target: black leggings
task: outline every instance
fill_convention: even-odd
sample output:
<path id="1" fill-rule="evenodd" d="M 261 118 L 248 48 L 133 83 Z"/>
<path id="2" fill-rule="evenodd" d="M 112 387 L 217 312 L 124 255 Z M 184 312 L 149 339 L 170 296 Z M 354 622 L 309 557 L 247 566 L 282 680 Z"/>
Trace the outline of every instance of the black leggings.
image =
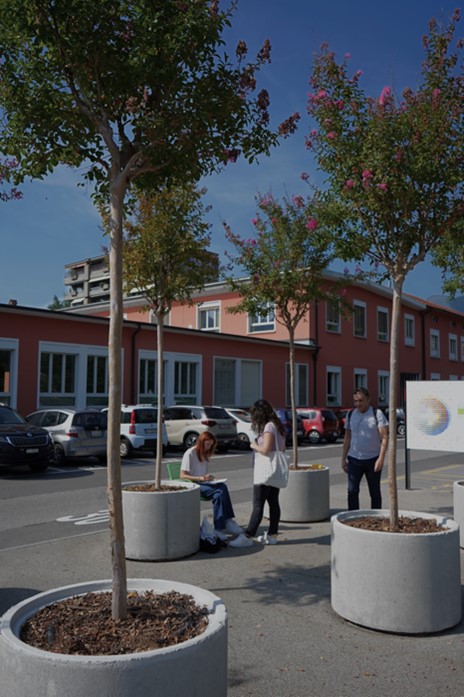
<path id="1" fill-rule="evenodd" d="M 277 535 L 281 512 L 279 502 L 279 488 L 266 485 L 253 485 L 253 508 L 249 523 L 245 532 L 249 537 L 255 537 L 264 514 L 264 506 L 266 502 L 269 504 L 269 527 L 268 534 L 273 535 Z"/>

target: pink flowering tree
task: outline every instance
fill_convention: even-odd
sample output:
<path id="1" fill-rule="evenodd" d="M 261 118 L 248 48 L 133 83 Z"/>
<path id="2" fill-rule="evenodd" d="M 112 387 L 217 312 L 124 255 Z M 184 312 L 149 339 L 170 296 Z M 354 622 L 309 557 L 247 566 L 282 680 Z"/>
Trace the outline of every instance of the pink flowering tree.
<path id="1" fill-rule="evenodd" d="M 308 199 L 298 195 L 279 202 L 271 194 L 257 197 L 258 213 L 253 221 L 254 235 L 247 240 L 235 233 L 225 223 L 226 235 L 234 250 L 228 256 L 233 265 L 240 267 L 247 275 L 246 279 L 228 278 L 230 288 L 240 293 L 241 299 L 238 304 L 228 310 L 233 313 L 261 314 L 273 307 L 275 319 L 287 329 L 289 340 L 290 394 L 293 423 L 293 465 L 298 468 L 298 455 L 296 430 L 295 369 L 295 343 L 297 328 L 307 321 L 311 305 L 318 300 L 340 300 L 341 285 L 332 285 L 329 289 L 324 280 L 324 273 L 335 258 L 335 241 L 327 216 L 327 212 L 322 197 L 315 195 Z M 349 279 L 343 279 L 344 286 Z"/>
<path id="2" fill-rule="evenodd" d="M 390 523 L 392 530 L 398 530 L 398 505 L 396 475 L 396 409 L 398 398 L 398 334 L 402 291 L 407 274 L 429 256 L 443 268 L 451 288 L 462 286 L 464 191 L 464 76 L 462 69 L 462 42 L 454 39 L 460 14 L 456 11 L 446 29 L 440 29 L 434 19 L 430 22 L 429 33 L 423 40 L 425 53 L 420 84 L 415 91 L 407 87 L 400 96 L 388 85 L 376 96 L 366 96 L 360 85 L 361 71 L 351 72 L 347 55 L 340 63 L 325 45 L 316 57 L 310 81 L 313 92 L 309 95 L 308 111 L 314 126 L 307 139 L 307 147 L 313 151 L 319 166 L 327 175 L 327 182 L 339 219 L 339 230 L 345 257 L 369 262 L 375 275 L 391 279 L 393 294 L 390 345 L 390 374 L 389 419 L 391 428 L 389 455 Z M 461 277 L 454 274 L 460 268 Z"/>
<path id="3" fill-rule="evenodd" d="M 14 171 L 17 167 L 17 161 L 12 158 L 5 158 L 0 161 L 0 200 L 5 202 L 11 200 L 17 200 L 22 198 L 22 193 L 16 186 L 9 187 L 8 183 L 14 175 Z"/>

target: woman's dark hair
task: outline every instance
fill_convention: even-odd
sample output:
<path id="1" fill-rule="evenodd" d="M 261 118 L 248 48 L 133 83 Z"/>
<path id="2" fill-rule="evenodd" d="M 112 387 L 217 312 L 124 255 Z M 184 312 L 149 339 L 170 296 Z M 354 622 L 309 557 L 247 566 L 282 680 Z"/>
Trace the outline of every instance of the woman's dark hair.
<path id="1" fill-rule="evenodd" d="M 203 460 L 209 461 L 210 457 L 214 454 L 217 444 L 217 440 L 215 436 L 211 433 L 206 431 L 200 434 L 196 443 L 195 448 L 198 458 L 200 462 L 205 461 Z M 208 450 L 205 445 L 207 441 L 212 441 L 213 444 Z"/>
<path id="2" fill-rule="evenodd" d="M 253 430 L 257 432 L 260 436 L 263 433 L 265 425 L 270 422 L 274 424 L 282 436 L 285 436 L 285 428 L 271 405 L 267 400 L 260 399 L 253 404 L 250 410 L 252 425 Z"/>

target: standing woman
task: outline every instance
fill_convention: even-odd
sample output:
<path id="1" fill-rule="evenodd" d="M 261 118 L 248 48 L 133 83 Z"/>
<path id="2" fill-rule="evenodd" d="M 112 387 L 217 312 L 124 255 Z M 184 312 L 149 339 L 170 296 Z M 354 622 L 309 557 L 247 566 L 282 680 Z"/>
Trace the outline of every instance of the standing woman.
<path id="1" fill-rule="evenodd" d="M 209 460 L 216 450 L 217 441 L 214 435 L 207 431 L 199 435 L 196 445 L 185 451 L 182 460 L 180 477 L 199 484 L 202 498 L 212 499 L 214 524 L 216 535 L 221 539 L 227 539 L 225 531 L 236 535 L 244 532 L 237 523 L 226 483 L 214 483 L 214 476 L 208 473 Z"/>
<path id="2" fill-rule="evenodd" d="M 263 517 L 265 503 L 269 503 L 269 527 L 267 532 L 257 538 L 258 542 L 271 545 L 277 544 L 278 525 L 280 521 L 279 488 L 273 486 L 256 483 L 253 487 L 253 508 L 250 520 L 244 534 L 232 541 L 229 546 L 240 547 L 250 546 L 252 542 L 251 538 L 255 537 Z M 267 455 L 276 450 L 285 450 L 285 428 L 269 402 L 261 399 L 255 402 L 251 408 L 252 429 L 259 435 L 249 446 L 256 452 Z"/>

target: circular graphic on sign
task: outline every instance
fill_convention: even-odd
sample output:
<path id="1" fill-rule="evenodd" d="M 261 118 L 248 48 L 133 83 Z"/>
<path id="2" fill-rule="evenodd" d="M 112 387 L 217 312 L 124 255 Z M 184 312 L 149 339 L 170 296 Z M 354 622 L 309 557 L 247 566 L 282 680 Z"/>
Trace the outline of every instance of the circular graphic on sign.
<path id="1" fill-rule="evenodd" d="M 445 404 L 440 400 L 435 397 L 428 397 L 420 400 L 418 407 L 418 412 L 416 418 L 416 423 L 419 430 L 426 435 L 431 436 L 439 435 L 445 431 L 449 425 L 450 421 L 450 414 Z"/>

